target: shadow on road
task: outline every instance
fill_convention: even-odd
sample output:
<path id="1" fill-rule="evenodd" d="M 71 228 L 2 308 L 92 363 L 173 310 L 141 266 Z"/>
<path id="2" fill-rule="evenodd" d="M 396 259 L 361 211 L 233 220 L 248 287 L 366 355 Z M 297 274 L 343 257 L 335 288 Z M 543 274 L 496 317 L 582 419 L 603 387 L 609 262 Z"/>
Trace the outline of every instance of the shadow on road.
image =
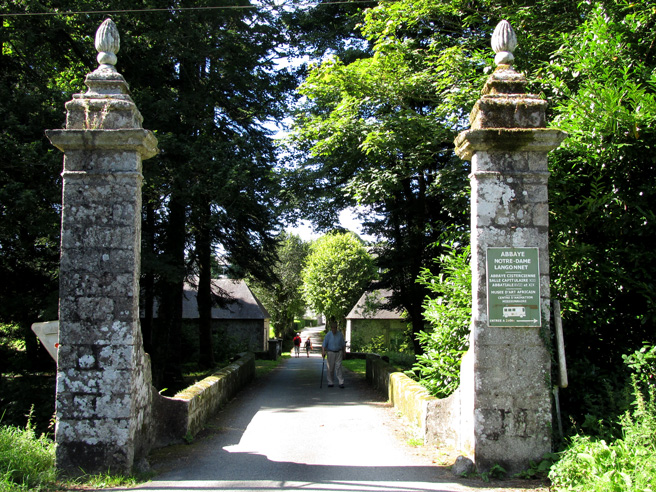
<path id="1" fill-rule="evenodd" d="M 322 361 L 320 356 L 292 358 L 268 375 L 246 388 L 209 423 L 204 433 L 190 446 L 180 445 L 160 450 L 153 455 L 153 467 L 159 474 L 153 481 L 140 486 L 135 490 L 156 492 L 227 490 L 236 492 L 243 491 L 295 490 L 302 491 L 415 491 L 460 492 L 484 489 L 491 490 L 489 484 L 474 480 L 456 481 L 447 468 L 434 465 L 428 459 L 410 455 L 401 441 L 390 439 L 394 418 L 384 398 L 368 386 L 364 377 L 349 373 L 346 382 L 346 389 L 319 387 Z"/>

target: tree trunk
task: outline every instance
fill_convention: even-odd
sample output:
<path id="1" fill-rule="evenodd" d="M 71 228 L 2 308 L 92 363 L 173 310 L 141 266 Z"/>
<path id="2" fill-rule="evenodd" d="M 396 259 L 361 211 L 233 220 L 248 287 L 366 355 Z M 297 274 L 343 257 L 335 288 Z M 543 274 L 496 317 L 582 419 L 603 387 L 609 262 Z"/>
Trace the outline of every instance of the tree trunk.
<path id="1" fill-rule="evenodd" d="M 212 330 L 212 310 L 211 271 L 211 253 L 212 245 L 210 227 L 210 209 L 209 200 L 199 206 L 197 211 L 198 219 L 196 238 L 196 247 L 199 272 L 199 279 L 197 299 L 197 303 L 199 314 L 199 365 L 203 368 L 210 368 L 215 365 L 213 349 Z"/>
<path id="2" fill-rule="evenodd" d="M 153 269 L 148 266 L 144 267 L 144 264 L 148 265 L 148 258 L 152 259 L 155 255 L 154 246 L 155 212 L 152 204 L 149 200 L 144 200 L 144 207 L 145 215 L 142 228 L 142 254 L 141 293 L 143 301 L 144 311 L 144 315 L 141 321 L 141 327 L 145 353 L 153 354 L 153 340 L 152 336 L 153 330 L 154 302 L 155 296 L 155 277 Z"/>
<path id="3" fill-rule="evenodd" d="M 165 272 L 160 279 L 158 291 L 160 301 L 157 328 L 159 332 L 157 336 L 157 346 L 155 350 L 159 355 L 156 365 L 154 362 L 153 378 L 157 387 L 178 388 L 182 383 L 181 361 L 179 347 L 182 336 L 182 308 L 185 273 L 184 253 L 185 249 L 186 217 L 185 205 L 173 193 L 169 203 L 169 218 L 167 226 L 167 235 L 164 254 L 168 264 Z"/>

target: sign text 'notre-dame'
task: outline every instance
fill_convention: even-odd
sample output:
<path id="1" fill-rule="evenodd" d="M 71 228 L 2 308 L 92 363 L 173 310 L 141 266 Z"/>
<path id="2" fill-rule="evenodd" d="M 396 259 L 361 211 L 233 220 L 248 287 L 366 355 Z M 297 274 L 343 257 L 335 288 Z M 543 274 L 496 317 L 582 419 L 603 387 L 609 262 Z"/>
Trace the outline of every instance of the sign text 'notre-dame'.
<path id="1" fill-rule="evenodd" d="M 487 248 L 487 291 L 489 327 L 507 327 L 516 326 L 537 327 L 541 326 L 539 257 L 538 248 L 495 248 Z"/>

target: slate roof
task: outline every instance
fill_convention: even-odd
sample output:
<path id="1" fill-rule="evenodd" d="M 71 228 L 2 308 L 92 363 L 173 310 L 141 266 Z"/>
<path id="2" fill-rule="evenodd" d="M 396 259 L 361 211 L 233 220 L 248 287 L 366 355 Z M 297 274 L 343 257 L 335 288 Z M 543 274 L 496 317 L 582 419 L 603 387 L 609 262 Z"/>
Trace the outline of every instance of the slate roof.
<path id="1" fill-rule="evenodd" d="M 391 310 L 383 308 L 379 308 L 372 311 L 371 309 L 367 309 L 366 303 L 367 297 L 379 304 L 383 304 L 392 296 L 392 291 L 387 289 L 383 289 L 379 290 L 365 292 L 346 317 L 346 319 L 372 319 L 387 320 L 385 319 L 396 320 L 402 319 L 401 310 Z"/>
<path id="2" fill-rule="evenodd" d="M 270 315 L 243 280 L 225 279 L 212 279 L 212 291 L 215 297 L 216 304 L 212 307 L 212 319 L 240 320 L 260 320 L 269 319 Z M 185 282 L 183 296 L 183 319 L 199 319 L 199 314 L 196 299 L 197 295 L 196 278 L 189 282 Z M 158 300 L 155 299 L 154 316 L 157 317 L 158 311 Z"/>

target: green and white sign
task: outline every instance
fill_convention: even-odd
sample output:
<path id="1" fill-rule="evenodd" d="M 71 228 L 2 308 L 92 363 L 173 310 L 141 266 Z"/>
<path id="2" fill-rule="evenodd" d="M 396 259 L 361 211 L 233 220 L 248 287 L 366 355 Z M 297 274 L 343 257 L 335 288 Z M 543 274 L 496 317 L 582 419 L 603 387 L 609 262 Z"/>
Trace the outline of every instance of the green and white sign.
<path id="1" fill-rule="evenodd" d="M 487 248 L 487 290 L 489 327 L 513 327 L 517 326 L 536 327 L 541 326 L 539 257 L 538 248 Z"/>

